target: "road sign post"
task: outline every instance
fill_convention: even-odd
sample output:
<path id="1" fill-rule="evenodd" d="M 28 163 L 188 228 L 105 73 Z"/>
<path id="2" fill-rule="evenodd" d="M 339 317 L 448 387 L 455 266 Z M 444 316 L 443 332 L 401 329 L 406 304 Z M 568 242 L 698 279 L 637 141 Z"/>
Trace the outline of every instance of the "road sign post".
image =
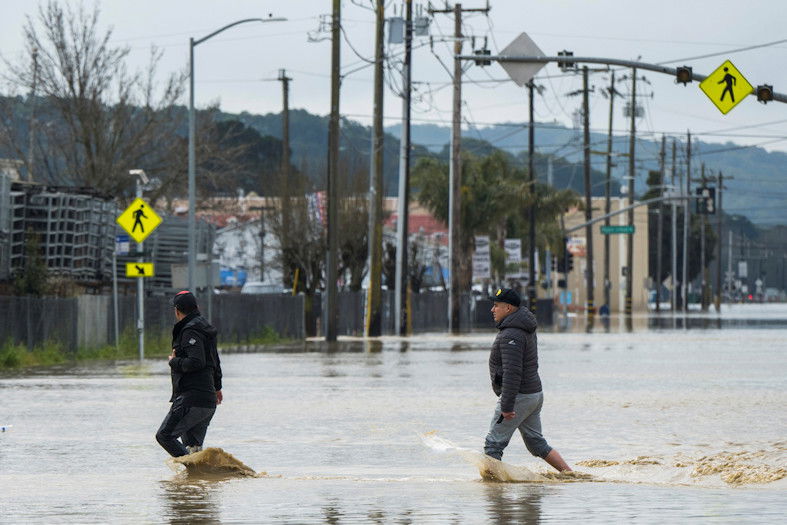
<path id="1" fill-rule="evenodd" d="M 143 257 L 144 249 L 143 242 L 160 224 L 163 220 L 158 215 L 142 198 L 142 180 L 136 179 L 136 198 L 115 221 L 137 242 L 137 263 L 127 263 L 126 277 L 137 277 L 137 315 L 137 323 L 139 358 L 141 362 L 144 358 L 144 277 L 149 277 L 153 275 L 153 264 L 144 262 Z"/>

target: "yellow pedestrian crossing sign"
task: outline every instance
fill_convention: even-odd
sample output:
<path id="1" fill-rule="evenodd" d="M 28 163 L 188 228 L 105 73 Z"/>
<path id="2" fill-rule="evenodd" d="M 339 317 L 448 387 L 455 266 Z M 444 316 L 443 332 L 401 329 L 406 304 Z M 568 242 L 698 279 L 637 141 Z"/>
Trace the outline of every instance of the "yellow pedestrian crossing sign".
<path id="1" fill-rule="evenodd" d="M 126 262 L 126 277 L 139 278 L 151 277 L 155 276 L 154 269 L 154 263 Z"/>
<path id="2" fill-rule="evenodd" d="M 140 198 L 136 198 L 129 206 L 115 221 L 133 238 L 135 242 L 140 243 L 158 227 L 162 221 L 160 217 L 145 201 Z"/>
<path id="3" fill-rule="evenodd" d="M 700 89 L 704 92 L 718 109 L 725 115 L 746 97 L 753 92 L 753 87 L 733 64 L 727 60 L 699 84 Z"/>

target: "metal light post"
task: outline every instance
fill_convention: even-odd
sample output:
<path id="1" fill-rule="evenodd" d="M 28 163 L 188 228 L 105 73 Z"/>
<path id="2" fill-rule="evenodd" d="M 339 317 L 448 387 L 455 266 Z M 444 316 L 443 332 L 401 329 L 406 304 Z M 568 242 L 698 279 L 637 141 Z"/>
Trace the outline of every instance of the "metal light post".
<path id="1" fill-rule="evenodd" d="M 244 23 L 253 22 L 267 23 L 266 22 L 286 21 L 286 18 L 278 17 L 270 17 L 266 19 L 260 18 L 252 18 L 240 20 L 227 25 L 199 39 L 189 38 L 189 112 L 188 117 L 189 131 L 188 154 L 188 196 L 189 200 L 188 217 L 188 289 L 194 291 L 194 283 L 196 271 L 196 231 L 195 208 L 195 180 L 196 176 L 195 135 L 194 92 L 194 47 L 230 28 Z"/>

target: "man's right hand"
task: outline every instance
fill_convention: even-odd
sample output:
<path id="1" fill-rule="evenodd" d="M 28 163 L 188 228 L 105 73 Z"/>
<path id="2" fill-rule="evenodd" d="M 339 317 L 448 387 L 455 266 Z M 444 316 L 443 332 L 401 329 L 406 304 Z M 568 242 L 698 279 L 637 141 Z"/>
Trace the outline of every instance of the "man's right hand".
<path id="1" fill-rule="evenodd" d="M 216 401 L 217 405 L 220 405 L 222 403 L 223 399 L 223 395 L 221 390 L 217 390 L 219 391 L 216 391 Z"/>
<path id="2" fill-rule="evenodd" d="M 513 411 L 511 412 L 502 412 L 502 415 L 505 420 L 509 420 L 514 418 L 516 415 L 517 414 Z"/>

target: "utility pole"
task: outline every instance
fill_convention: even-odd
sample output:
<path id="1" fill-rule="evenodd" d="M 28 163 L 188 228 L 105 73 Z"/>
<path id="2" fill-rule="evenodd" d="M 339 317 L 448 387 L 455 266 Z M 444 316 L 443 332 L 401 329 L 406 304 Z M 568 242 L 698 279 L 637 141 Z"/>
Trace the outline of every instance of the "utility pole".
<path id="1" fill-rule="evenodd" d="M 585 217 L 587 223 L 592 220 L 591 185 L 590 144 L 589 117 L 589 99 L 588 70 L 587 66 L 583 66 L 582 74 L 583 76 L 583 111 L 584 175 L 585 197 Z M 587 292 L 586 304 L 587 318 L 591 327 L 595 314 L 594 302 L 593 242 L 592 229 L 592 225 L 588 224 L 585 229 L 586 239 L 586 259 L 587 263 L 586 274 L 586 284 Z"/>
<path id="2" fill-rule="evenodd" d="M 375 8 L 376 27 L 375 42 L 374 91 L 371 162 L 369 200 L 369 225 L 368 242 L 369 264 L 369 285 L 367 303 L 366 336 L 374 337 L 382 335 L 381 289 L 382 269 L 382 216 L 383 194 L 383 91 L 384 29 L 384 0 L 377 0 Z M 399 214 L 399 222 L 403 218 Z M 397 249 L 397 259 L 400 254 Z"/>
<path id="3" fill-rule="evenodd" d="M 682 306 L 684 312 L 688 312 L 688 243 L 690 224 L 690 199 L 691 195 L 690 190 L 691 185 L 690 181 L 691 177 L 691 134 L 687 131 L 687 163 L 686 161 L 687 171 L 685 177 L 686 181 L 685 190 L 686 199 L 684 203 L 683 245 L 682 262 Z"/>
<path id="4" fill-rule="evenodd" d="M 671 302 L 671 310 L 674 316 L 677 304 L 677 213 L 677 206 L 676 201 L 672 198 L 671 207 L 671 288 L 670 292 Z M 671 190 L 675 195 L 676 163 L 676 142 L 673 137 L 672 144 L 672 159 L 671 182 Z"/>
<path id="5" fill-rule="evenodd" d="M 462 178 L 461 167 L 461 131 L 462 73 L 461 54 L 463 41 L 462 28 L 462 12 L 478 12 L 487 13 L 491 8 L 462 9 L 463 4 L 459 3 L 450 8 L 439 10 L 429 8 L 429 14 L 440 13 L 454 13 L 454 56 L 451 147 L 451 157 L 449 169 L 449 266 L 451 285 L 449 291 L 449 329 L 451 333 L 460 333 L 460 316 L 462 295 L 460 290 L 463 281 L 460 269 L 466 267 L 464 260 L 468 258 L 470 254 L 463 254 L 461 248 L 461 182 Z"/>
<path id="6" fill-rule="evenodd" d="M 615 94 L 615 73 L 613 69 L 611 76 L 609 91 L 610 99 L 608 131 L 606 172 L 605 183 L 605 215 L 611 214 L 611 187 L 612 165 L 613 139 L 614 102 Z M 604 302 L 610 310 L 611 300 L 610 295 L 611 291 L 610 268 L 610 235 L 604 235 Z M 610 220 L 608 216 L 604 222 L 605 226 L 610 226 Z"/>
<path id="7" fill-rule="evenodd" d="M 717 186 L 718 204 L 716 209 L 717 215 L 717 235 L 718 239 L 716 249 L 716 281 L 715 308 L 717 312 L 720 312 L 722 293 L 722 281 L 721 277 L 722 267 L 721 263 L 722 247 L 723 218 L 722 211 L 722 203 L 723 185 L 724 177 L 721 171 L 720 171 L 717 178 L 718 182 Z"/>
<path id="8" fill-rule="evenodd" d="M 531 78 L 527 85 L 529 94 L 529 114 L 528 159 L 529 191 L 531 198 L 531 203 L 529 211 L 529 255 L 528 306 L 532 313 L 536 311 L 536 293 L 535 260 L 536 231 L 535 224 L 536 219 L 535 208 L 535 188 L 536 180 L 534 162 L 534 84 Z"/>
<path id="9" fill-rule="evenodd" d="M 27 171 L 27 181 L 32 183 L 33 179 L 34 158 L 35 130 L 36 120 L 35 116 L 36 104 L 36 95 L 38 75 L 38 52 L 37 48 L 33 48 L 32 52 L 33 68 L 33 73 L 30 98 L 30 108 L 29 131 L 28 137 L 29 141 L 28 148 Z"/>
<path id="10" fill-rule="evenodd" d="M 282 151 L 280 171 L 282 178 L 282 183 L 280 189 L 283 198 L 282 213 L 282 224 L 284 233 L 283 237 L 286 243 L 292 242 L 290 235 L 290 218 L 291 210 L 290 187 L 291 183 L 290 176 L 290 151 L 289 128 L 289 83 L 292 79 L 286 75 L 286 69 L 280 69 L 278 79 L 282 84 L 283 107 L 282 108 Z M 264 211 L 261 210 L 260 223 L 261 236 L 264 242 Z M 261 248 L 262 255 L 264 253 L 264 243 Z M 290 268 L 284 268 L 285 272 Z"/>
<path id="11" fill-rule="evenodd" d="M 338 244 L 337 240 L 338 218 L 337 185 L 339 157 L 339 128 L 340 76 L 341 0 L 333 0 L 332 20 L 331 97 L 331 109 L 329 123 L 329 141 L 327 189 L 327 212 L 328 216 L 327 235 L 328 248 L 326 264 L 326 279 L 327 303 L 325 325 L 325 340 L 330 342 L 337 341 L 337 280 Z"/>
<path id="12" fill-rule="evenodd" d="M 707 282 L 706 275 L 706 249 L 705 242 L 706 214 L 701 212 L 701 222 L 700 241 L 701 253 L 700 257 L 701 289 L 701 307 L 702 311 L 707 311 L 708 307 L 706 299 L 706 286 Z M 701 165 L 701 189 L 706 186 L 705 168 L 704 161 Z"/>
<path id="13" fill-rule="evenodd" d="M 660 312 L 661 295 L 662 281 L 661 283 L 662 265 L 663 220 L 663 204 L 659 202 L 657 208 L 657 250 L 656 273 L 656 311 Z M 666 137 L 662 135 L 662 141 L 660 153 L 660 169 L 659 196 L 663 198 L 664 190 L 666 167 L 665 157 L 666 151 Z"/>
<path id="14" fill-rule="evenodd" d="M 636 110 L 637 104 L 636 97 L 637 69 L 633 67 L 631 76 L 632 80 L 632 93 L 631 102 L 630 125 L 629 162 L 628 199 L 628 205 L 632 207 L 634 198 L 635 176 L 635 154 L 636 132 Z M 627 239 L 627 262 L 626 283 L 625 314 L 629 317 L 632 313 L 633 279 L 633 246 L 634 234 L 628 234 Z M 634 226 L 634 212 L 633 208 L 628 211 L 628 221 L 630 226 Z"/>
<path id="15" fill-rule="evenodd" d="M 405 17 L 404 54 L 402 74 L 402 124 L 400 138 L 400 148 L 397 234 L 395 310 L 395 333 L 402 335 L 407 335 L 411 332 L 410 299 L 410 285 L 408 259 L 409 247 L 410 158 L 411 136 L 410 120 L 411 102 L 411 70 L 412 48 L 412 0 L 405 0 Z"/>

